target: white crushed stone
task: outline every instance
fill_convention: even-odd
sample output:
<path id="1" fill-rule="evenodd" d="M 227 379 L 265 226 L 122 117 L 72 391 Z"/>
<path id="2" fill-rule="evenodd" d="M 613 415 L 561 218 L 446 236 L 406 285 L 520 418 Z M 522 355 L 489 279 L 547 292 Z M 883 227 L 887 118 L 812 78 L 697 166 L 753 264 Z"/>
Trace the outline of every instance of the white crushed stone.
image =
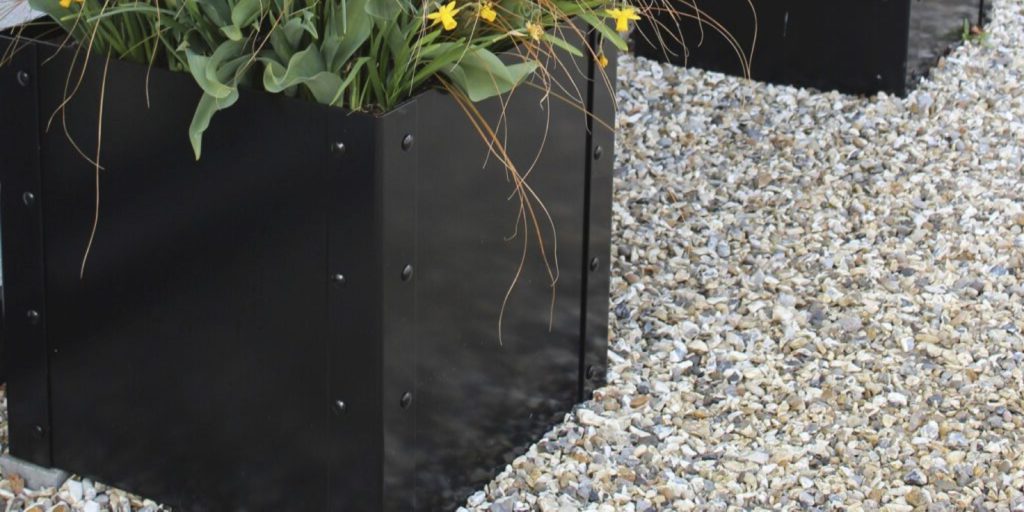
<path id="1" fill-rule="evenodd" d="M 469 500 L 471 510 L 614 511 L 788 509 L 834 510 L 1024 510 L 1024 55 L 1024 1 L 995 0 L 988 44 L 958 47 L 908 99 L 885 96 L 863 98 L 758 84 L 713 73 L 675 68 L 627 56 L 620 58 L 617 175 L 614 209 L 614 258 L 610 383 Z"/>
<path id="2" fill-rule="evenodd" d="M 995 0 L 988 44 L 959 47 L 907 100 L 882 95 L 868 99 L 757 84 L 716 74 L 659 65 L 642 59 L 621 57 L 610 383 L 466 503 L 474 511 L 608 511 L 768 509 L 875 510 L 1024 510 L 1024 140 L 1024 1 Z M 10 511 L 157 511 L 159 505 L 96 483 L 72 479 L 59 490 L 23 491 L 7 475 L 0 479 L 0 496 Z M 0 427 L 6 432 L 6 401 L 0 393 Z"/>

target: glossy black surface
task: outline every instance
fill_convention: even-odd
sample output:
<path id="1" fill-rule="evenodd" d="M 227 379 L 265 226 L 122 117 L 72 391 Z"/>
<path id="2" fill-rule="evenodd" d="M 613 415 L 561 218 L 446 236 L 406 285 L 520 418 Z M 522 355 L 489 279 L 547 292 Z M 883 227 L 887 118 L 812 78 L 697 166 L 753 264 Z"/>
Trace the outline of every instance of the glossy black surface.
<path id="1" fill-rule="evenodd" d="M 328 488 L 328 444 L 335 434 L 328 393 L 327 270 L 327 147 L 325 111 L 314 104 L 246 93 L 235 107 L 218 115 L 204 141 L 203 160 L 194 161 L 185 133 L 198 95 L 188 76 L 154 70 L 149 83 L 150 106 L 145 105 L 145 68 L 112 61 L 106 83 L 101 154 L 99 222 L 82 278 L 78 276 L 93 221 L 95 168 L 75 152 L 59 124 L 39 135 L 44 180 L 50 384 L 54 465 L 191 510 L 270 510 L 324 508 Z M 95 154 L 102 68 L 95 61 L 65 115 L 72 138 L 89 154 Z M 40 69 L 40 111 L 47 117 L 61 101 L 71 52 L 63 52 Z M 353 357 L 361 357 L 363 340 L 341 338 Z M 373 378 L 372 368 L 365 367 L 362 378 Z"/>
<path id="2" fill-rule="evenodd" d="M 587 118 L 578 108 L 524 86 L 503 109 L 496 100 L 478 105 L 488 122 L 508 130 L 507 149 L 516 163 L 549 210 L 558 236 L 541 220 L 550 258 L 557 240 L 559 277 L 553 293 L 532 227 L 517 226 L 518 204 L 504 170 L 450 96 L 428 92 L 384 117 L 356 115 L 298 100 L 244 91 L 239 104 L 217 115 L 205 138 L 202 161 L 194 161 L 185 133 L 199 92 L 187 76 L 152 70 L 146 106 L 146 68 L 112 61 L 106 82 L 101 154 L 99 222 L 82 278 L 79 274 L 95 211 L 96 168 L 74 150 L 60 123 L 65 118 L 71 138 L 89 155 L 95 154 L 103 62 L 91 62 L 81 87 L 48 131 L 44 124 L 64 97 L 64 84 L 73 54 L 65 50 L 40 68 L 31 88 L 11 89 L 13 68 L 0 68 L 0 93 L 29 95 L 20 103 L 0 102 L 5 118 L 34 128 L 0 142 L 7 164 L 0 171 L 8 303 L 4 334 L 17 358 L 8 391 L 13 455 L 72 471 L 189 510 L 437 510 L 455 507 L 566 413 L 580 398 L 584 369 L 597 366 L 588 391 L 603 378 L 607 325 L 607 266 L 612 150 L 611 132 L 599 129 L 588 135 Z M 592 65 L 583 60 L 558 79 L 583 104 L 611 119 L 611 94 L 589 83 Z M 32 186 L 37 179 L 39 213 L 11 212 L 14 190 Z M 526 264 L 507 306 L 499 344 L 498 323 L 502 300 L 518 269 L 524 239 L 529 241 Z M 36 330 L 10 313 L 45 301 Z M 22 64 L 33 68 L 55 50 L 34 44 Z M 46 426 L 43 437 L 26 437 L 37 423 Z M 591 164 L 597 143 L 603 144 L 604 158 Z"/>
<path id="3" fill-rule="evenodd" d="M 728 30 L 748 55 L 753 47 L 750 74 L 756 80 L 860 94 L 871 94 L 883 91 L 902 95 L 906 93 L 908 72 L 908 45 L 916 40 L 911 31 L 911 11 L 917 16 L 941 3 L 957 3 L 977 9 L 980 0 L 859 0 L 837 1 L 803 0 L 755 0 L 756 22 L 749 0 L 724 0 L 713 2 L 696 2 L 705 15 L 718 21 Z M 744 75 L 744 68 L 733 47 L 707 24 L 702 25 L 689 18 L 676 22 L 666 13 L 658 17 L 665 35 L 659 42 L 655 23 L 641 23 L 640 34 L 634 36 L 637 53 L 651 58 L 738 75 Z M 676 9 L 693 14 L 693 9 L 680 5 Z M 680 32 L 685 37 L 686 49 L 677 39 Z M 955 29 L 963 19 L 953 19 L 950 26 Z"/>
<path id="4" fill-rule="evenodd" d="M 617 59 L 609 59 L 609 65 L 602 71 L 595 62 L 590 62 L 589 98 L 590 102 L 589 135 L 587 162 L 587 185 L 585 207 L 588 213 L 584 227 L 586 249 L 582 263 L 584 280 L 583 297 L 584 314 L 581 330 L 583 341 L 580 359 L 580 373 L 581 399 L 588 399 L 596 388 L 603 386 L 606 381 L 609 333 L 608 328 L 610 277 L 611 226 L 615 136 L 614 124 L 615 112 L 614 93 Z M 616 49 L 609 43 L 604 41 L 604 55 L 614 55 Z M 596 35 L 591 34 L 592 39 L 596 46 Z"/>
<path id="5" fill-rule="evenodd" d="M 2 235 L 4 292 L 3 325 L 4 356 L 8 383 L 7 392 L 9 416 L 18 420 L 9 422 L 9 448 L 25 459 L 44 466 L 51 464 L 47 353 L 47 328 L 49 324 L 43 258 L 43 209 L 46 199 L 42 191 L 39 152 L 35 150 L 39 118 L 36 84 L 38 80 L 36 45 L 12 45 L 11 41 L 0 38 L 0 55 L 10 56 L 10 60 L 0 70 L 0 194 L 0 218 Z"/>

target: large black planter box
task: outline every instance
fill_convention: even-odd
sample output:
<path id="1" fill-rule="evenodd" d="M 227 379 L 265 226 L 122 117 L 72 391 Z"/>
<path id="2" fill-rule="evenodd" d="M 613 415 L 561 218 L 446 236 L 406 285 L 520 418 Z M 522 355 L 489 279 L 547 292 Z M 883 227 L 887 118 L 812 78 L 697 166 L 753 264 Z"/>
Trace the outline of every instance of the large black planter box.
<path id="1" fill-rule="evenodd" d="M 693 18 L 680 18 L 678 23 L 667 12 L 657 16 L 657 23 L 640 22 L 640 29 L 634 36 L 636 53 L 645 57 L 743 76 L 762 81 L 858 94 L 872 94 L 882 91 L 902 95 L 907 92 L 908 78 L 933 64 L 938 52 L 952 40 L 951 30 L 955 31 L 966 17 L 979 22 L 982 0 L 753 0 L 757 23 L 749 0 L 719 0 L 695 3 L 705 12 L 703 29 Z M 707 23 L 709 17 L 720 23 L 751 58 L 748 69 L 731 44 Z M 693 14 L 692 2 L 680 0 L 677 11 Z M 661 40 L 655 35 L 659 29 L 665 33 Z M 677 36 L 684 35 L 685 49 Z"/>
<path id="2" fill-rule="evenodd" d="M 95 56 L 65 114 L 50 118 L 63 98 L 73 51 L 24 40 L 0 73 L 0 133 L 3 251 L 11 454 L 36 464 L 68 470 L 190 510 L 432 510 L 455 506 L 557 421 L 603 380 L 606 357 L 613 134 L 564 101 L 541 102 L 542 92 L 523 86 L 510 97 L 503 121 L 498 100 L 477 105 L 489 121 L 507 126 L 507 148 L 523 171 L 536 159 L 529 181 L 546 204 L 557 229 L 559 273 L 552 313 L 552 286 L 530 227 L 515 223 L 520 208 L 505 173 L 451 96 L 427 92 L 381 118 L 257 92 L 243 93 L 240 103 L 217 116 L 206 136 L 202 161 L 194 161 L 185 133 L 199 94 L 190 76 L 153 69 L 147 83 L 145 66 L 111 61 L 103 110 L 99 221 L 83 277 L 79 275 L 95 212 L 95 170 L 68 140 L 95 154 L 103 61 Z M 570 77 L 595 115 L 611 120 L 612 97 L 590 63 L 581 59 Z M 503 297 L 519 266 L 524 235 L 530 237 L 525 268 L 509 300 L 499 345 L 498 320 Z M 556 239 L 546 230 L 549 255 Z"/>

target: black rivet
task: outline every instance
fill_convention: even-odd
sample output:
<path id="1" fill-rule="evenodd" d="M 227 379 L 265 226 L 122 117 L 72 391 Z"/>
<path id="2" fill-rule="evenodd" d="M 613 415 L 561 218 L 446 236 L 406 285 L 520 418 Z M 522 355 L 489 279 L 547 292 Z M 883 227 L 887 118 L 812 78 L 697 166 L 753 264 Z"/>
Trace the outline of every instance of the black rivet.
<path id="1" fill-rule="evenodd" d="M 341 400 L 336 400 L 334 403 L 332 408 L 335 414 L 340 415 L 346 412 L 347 408 L 347 404 Z"/>
<path id="2" fill-rule="evenodd" d="M 591 365 L 587 367 L 585 374 L 586 379 L 590 380 L 594 380 L 597 375 L 597 370 L 595 366 Z"/>
<path id="3" fill-rule="evenodd" d="M 35 202 L 35 195 L 31 192 L 24 192 L 22 195 L 22 199 L 25 206 L 32 206 Z"/>
<path id="4" fill-rule="evenodd" d="M 402 141 L 402 149 L 407 151 L 413 146 L 414 142 L 414 136 L 411 134 L 406 134 Z"/>
<path id="5" fill-rule="evenodd" d="M 332 145 L 332 152 L 339 156 L 344 155 L 346 151 L 346 145 L 342 142 L 337 142 Z"/>
<path id="6" fill-rule="evenodd" d="M 333 282 L 337 285 L 343 285 L 346 283 L 346 279 L 344 275 L 339 273 L 340 274 L 334 274 L 331 278 Z"/>
<path id="7" fill-rule="evenodd" d="M 593 155 L 595 160 L 600 160 L 603 155 L 603 147 L 599 145 L 594 148 L 594 150 Z"/>
<path id="8" fill-rule="evenodd" d="M 408 408 L 412 403 L 413 397 L 411 392 L 407 392 L 402 395 L 400 402 L 400 406 L 404 409 Z"/>
<path id="9" fill-rule="evenodd" d="M 590 262 L 589 267 L 591 272 L 594 272 L 598 270 L 600 263 L 600 262 L 599 258 L 595 257 Z"/>
<path id="10" fill-rule="evenodd" d="M 401 276 L 402 281 L 408 281 L 412 278 L 414 270 L 412 265 L 406 265 L 402 271 Z"/>
<path id="11" fill-rule="evenodd" d="M 40 314 L 35 310 L 29 310 L 26 315 L 28 320 L 31 325 L 38 325 L 40 318 Z"/>
<path id="12" fill-rule="evenodd" d="M 42 438 L 45 436 L 46 430 L 43 426 L 39 425 L 35 425 L 33 428 L 33 433 L 36 438 Z"/>
<path id="13" fill-rule="evenodd" d="M 25 70 L 21 70 L 16 73 L 16 77 L 17 81 L 20 85 L 24 87 L 28 86 L 30 81 L 30 76 Z"/>

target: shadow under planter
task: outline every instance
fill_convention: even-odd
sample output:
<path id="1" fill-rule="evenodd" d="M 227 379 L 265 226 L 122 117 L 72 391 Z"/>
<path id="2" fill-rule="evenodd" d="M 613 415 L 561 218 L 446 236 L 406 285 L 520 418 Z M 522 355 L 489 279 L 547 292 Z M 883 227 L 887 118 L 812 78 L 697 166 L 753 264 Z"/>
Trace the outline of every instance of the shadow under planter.
<path id="1" fill-rule="evenodd" d="M 984 0 L 726 0 L 711 2 L 677 0 L 675 9 L 691 16 L 678 16 L 662 13 L 652 22 L 643 20 L 634 36 L 636 54 L 649 58 L 721 72 L 767 82 L 859 94 L 885 92 L 904 95 L 914 80 L 924 74 L 959 36 L 964 19 L 980 24 Z M 737 48 L 711 26 L 709 19 L 715 20 L 734 38 Z M 693 3 L 701 9 L 701 23 L 696 21 Z M 748 68 L 737 50 L 751 58 Z"/>
<path id="2" fill-rule="evenodd" d="M 69 141 L 91 156 L 96 152 L 103 63 L 94 56 L 80 88 L 48 131 L 47 123 L 62 100 L 73 53 L 39 42 L 0 40 L 0 51 L 15 43 L 12 61 L 0 69 L 0 134 L 2 209 L 11 454 L 34 464 L 70 470 L 187 510 L 434 510 L 457 505 L 602 383 L 606 361 L 613 134 L 564 101 L 543 102 L 540 90 L 521 86 L 504 109 L 509 154 L 524 171 L 536 160 L 529 182 L 544 201 L 557 229 L 559 271 L 552 318 L 552 286 L 531 226 L 517 225 L 519 206 L 505 172 L 451 96 L 426 91 L 387 115 L 371 116 L 253 91 L 217 116 L 206 135 L 202 160 L 194 161 L 185 133 L 200 93 L 189 76 L 153 69 L 147 85 L 146 67 L 111 61 L 103 107 L 98 222 L 86 265 L 80 274 L 96 211 L 96 170 Z M 612 98 L 593 63 L 581 59 L 570 77 L 588 108 L 600 118 L 612 120 Z M 525 237 L 530 243 L 524 270 L 509 300 L 499 344 L 498 323 L 502 300 L 520 262 Z M 502 104 L 496 100 L 477 105 L 492 124 L 501 119 Z M 544 231 L 550 255 L 557 235 Z"/>

